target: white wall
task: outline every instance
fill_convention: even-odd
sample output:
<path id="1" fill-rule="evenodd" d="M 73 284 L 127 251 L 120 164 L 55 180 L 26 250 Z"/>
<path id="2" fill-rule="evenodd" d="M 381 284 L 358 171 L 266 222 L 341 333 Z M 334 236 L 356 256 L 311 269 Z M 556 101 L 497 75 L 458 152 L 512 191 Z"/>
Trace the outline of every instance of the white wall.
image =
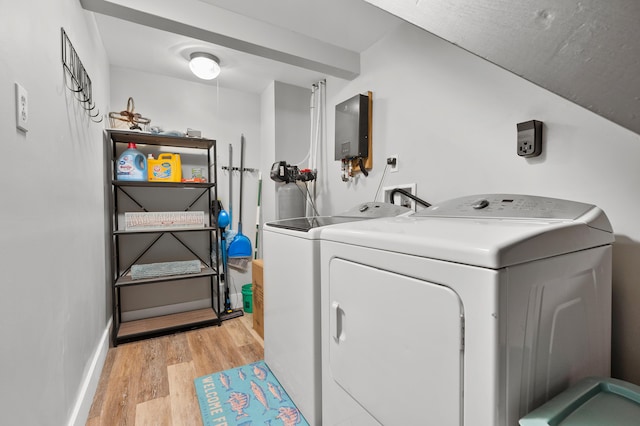
<path id="1" fill-rule="evenodd" d="M 269 178 L 270 169 L 275 160 L 276 144 L 275 91 L 275 86 L 276 82 L 272 82 L 261 94 L 261 127 L 262 143 L 260 167 L 262 171 L 262 194 L 260 214 L 261 223 L 269 222 L 275 219 L 275 192 L 275 182 Z"/>
<path id="2" fill-rule="evenodd" d="M 0 302 L 0 410 L 3 424 L 40 425 L 61 425 L 75 419 L 74 407 L 81 394 L 83 381 L 89 376 L 110 316 L 106 303 L 102 143 L 102 124 L 93 124 L 64 84 L 61 60 L 61 26 L 65 29 L 92 81 L 94 98 L 103 113 L 108 102 L 109 80 L 107 59 L 92 17 L 82 10 L 76 0 L 36 0 L 28 2 L 0 0 L 0 139 L 4 156 L 0 222 L 0 281 L 3 287 Z M 15 127 L 14 82 L 18 82 L 28 90 L 28 133 L 21 133 Z M 89 408 L 85 405 L 79 409 L 78 421 L 83 423 Z"/>
<path id="3" fill-rule="evenodd" d="M 263 140 L 261 164 L 263 174 L 263 187 L 261 209 L 261 223 L 277 220 L 277 188 L 283 184 L 274 182 L 269 175 L 270 169 L 275 161 L 285 161 L 289 164 L 305 168 L 308 163 L 311 121 L 310 116 L 310 103 L 311 89 L 275 81 L 263 91 L 261 98 L 262 102 L 261 121 Z"/>
<path id="4" fill-rule="evenodd" d="M 275 158 L 279 161 L 286 161 L 290 164 L 297 165 L 302 162 L 309 153 L 310 135 L 310 104 L 311 88 L 304 88 L 280 82 L 275 82 L 275 103 L 276 137 Z M 303 169 L 308 164 L 308 160 L 299 166 Z"/>
<path id="5" fill-rule="evenodd" d="M 300 170 L 308 167 L 310 152 L 310 132 L 311 128 L 310 105 L 311 89 L 283 83 L 276 81 L 275 88 L 275 161 L 284 161 L 293 166 L 298 166 Z M 305 185 L 296 183 L 283 183 L 279 182 L 275 184 L 274 192 L 266 193 L 266 196 L 275 198 L 276 208 L 276 219 L 304 216 L 306 206 Z"/>
<path id="6" fill-rule="evenodd" d="M 340 163 L 331 161 L 322 168 L 329 189 L 321 194 L 321 214 L 331 214 L 373 198 L 382 175 L 386 156 L 399 153 L 399 172 L 386 175 L 385 184 L 417 183 L 418 196 L 431 202 L 477 193 L 508 192 L 550 196 L 592 203 L 604 209 L 613 224 L 617 240 L 614 249 L 613 342 L 613 375 L 640 384 L 640 288 L 637 284 L 640 268 L 637 258 L 640 253 L 640 229 L 637 225 L 640 197 L 636 196 L 640 173 L 640 136 L 561 98 L 407 23 L 362 54 L 362 76 L 350 82 L 332 78 L 327 83 L 328 144 L 325 157 L 333 159 L 334 105 L 358 93 L 373 91 L 373 150 L 374 166 L 368 178 L 358 177 L 354 182 L 344 183 L 340 181 Z M 516 123 L 532 119 L 543 120 L 545 136 L 542 156 L 525 160 L 516 155 Z"/>
<path id="7" fill-rule="evenodd" d="M 259 169 L 261 165 L 261 129 L 260 124 L 261 104 L 260 95 L 228 89 L 212 84 L 197 83 L 138 71 L 119 67 L 111 67 L 111 111 L 120 111 L 126 108 L 128 97 L 133 97 L 135 104 L 135 111 L 151 119 L 151 126 L 159 126 L 165 130 L 175 130 L 184 131 L 188 128 L 201 130 L 203 137 L 217 140 L 217 153 L 218 195 L 225 209 L 229 210 L 228 193 L 229 172 L 221 169 L 229 165 L 229 144 L 233 145 L 233 167 L 240 167 L 240 135 L 245 134 L 245 168 Z M 243 232 L 254 244 L 258 173 L 245 173 L 243 180 Z M 251 282 L 250 268 L 246 273 L 231 269 L 231 293 L 240 294 L 242 285 Z M 233 230 L 237 230 L 239 215 L 239 189 L 240 175 L 237 171 L 233 173 Z"/>

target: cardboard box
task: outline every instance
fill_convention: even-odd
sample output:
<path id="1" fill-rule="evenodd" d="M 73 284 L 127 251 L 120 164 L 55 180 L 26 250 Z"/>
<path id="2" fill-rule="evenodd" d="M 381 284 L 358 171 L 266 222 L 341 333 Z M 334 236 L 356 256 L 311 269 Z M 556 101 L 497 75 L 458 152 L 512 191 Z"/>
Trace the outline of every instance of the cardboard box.
<path id="1" fill-rule="evenodd" d="M 264 315 L 263 294 L 264 290 L 263 283 L 263 259 L 257 259 L 252 261 L 252 273 L 253 295 L 253 328 L 264 340 Z"/>

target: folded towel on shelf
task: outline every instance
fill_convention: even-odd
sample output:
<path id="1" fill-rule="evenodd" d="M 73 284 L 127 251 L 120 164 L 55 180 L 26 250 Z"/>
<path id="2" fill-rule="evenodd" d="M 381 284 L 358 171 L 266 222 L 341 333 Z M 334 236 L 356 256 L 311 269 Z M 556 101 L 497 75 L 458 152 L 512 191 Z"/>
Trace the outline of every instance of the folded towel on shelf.
<path id="1" fill-rule="evenodd" d="M 131 268 L 131 276 L 132 280 L 165 276 L 199 273 L 201 270 L 201 262 L 198 260 L 191 260 L 187 261 L 178 261 L 144 264 L 134 264 Z"/>

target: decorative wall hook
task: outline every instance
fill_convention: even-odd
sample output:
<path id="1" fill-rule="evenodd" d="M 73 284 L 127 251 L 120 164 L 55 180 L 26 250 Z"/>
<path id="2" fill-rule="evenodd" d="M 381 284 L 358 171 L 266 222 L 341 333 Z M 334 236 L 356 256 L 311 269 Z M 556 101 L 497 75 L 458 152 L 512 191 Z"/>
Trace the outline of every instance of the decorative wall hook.
<path id="1" fill-rule="evenodd" d="M 64 81 L 67 88 L 73 93 L 75 98 L 80 102 L 82 107 L 87 113 L 92 121 L 99 124 L 103 119 L 92 98 L 92 85 L 91 80 L 65 31 L 61 27 L 61 52 L 64 77 Z M 95 119 L 100 116 L 99 120 Z"/>

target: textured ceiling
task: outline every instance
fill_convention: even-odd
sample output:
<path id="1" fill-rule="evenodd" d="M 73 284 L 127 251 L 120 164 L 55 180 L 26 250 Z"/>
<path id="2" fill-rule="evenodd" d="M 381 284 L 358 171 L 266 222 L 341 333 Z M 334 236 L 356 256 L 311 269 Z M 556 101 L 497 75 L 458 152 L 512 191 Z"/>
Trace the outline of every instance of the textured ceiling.
<path id="1" fill-rule="evenodd" d="M 365 0 L 397 15 L 418 26 L 610 120 L 640 135 L 640 3 L 636 0 L 617 0 L 612 2 L 597 0 L 540 0 L 535 2 L 524 0 L 417 0 Z"/>

